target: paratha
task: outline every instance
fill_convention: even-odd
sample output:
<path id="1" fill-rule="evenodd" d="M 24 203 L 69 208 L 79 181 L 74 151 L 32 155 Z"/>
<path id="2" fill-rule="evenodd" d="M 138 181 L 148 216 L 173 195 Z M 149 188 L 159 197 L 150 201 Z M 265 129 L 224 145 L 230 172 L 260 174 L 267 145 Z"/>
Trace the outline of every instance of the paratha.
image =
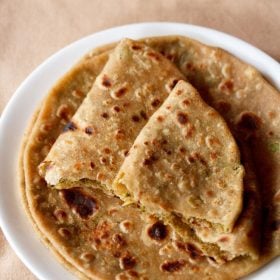
<path id="1" fill-rule="evenodd" d="M 43 240 L 47 240 L 47 244 L 55 253 L 60 252 L 61 260 L 72 271 L 79 274 L 78 277 L 89 279 L 89 265 L 85 263 L 79 263 L 80 259 L 78 255 L 71 254 L 75 249 L 79 240 L 74 244 L 67 238 L 62 238 L 58 232 L 60 226 L 54 216 L 54 210 L 47 207 L 52 204 L 54 199 L 63 199 L 58 195 L 58 191 L 47 188 L 45 183 L 38 174 L 37 167 L 47 154 L 53 142 L 62 130 L 82 101 L 84 96 L 78 93 L 85 94 L 89 89 L 92 82 L 101 70 L 108 58 L 107 51 L 114 46 L 107 46 L 99 57 L 94 57 L 94 51 L 87 56 L 62 79 L 56 85 L 44 102 L 32 132 L 29 136 L 24 153 L 24 166 L 20 166 L 24 172 L 25 178 L 23 186 L 23 198 L 26 194 L 25 206 L 32 216 L 32 221 L 40 231 Z M 226 113 L 229 108 L 238 112 L 239 100 L 234 94 L 228 102 L 227 93 L 218 96 L 215 103 L 215 90 L 218 91 L 218 81 L 212 84 L 210 71 L 214 71 L 221 81 L 226 70 L 230 70 L 228 78 L 234 83 L 240 80 L 249 85 L 244 91 L 247 96 L 246 103 L 242 104 L 241 111 L 246 112 L 250 111 L 254 113 L 261 111 L 263 115 L 276 109 L 278 92 L 265 81 L 259 73 L 222 50 L 203 45 L 194 40 L 183 37 L 172 37 L 145 39 L 145 42 L 155 49 L 162 52 L 178 66 L 185 75 L 201 92 L 206 101 L 210 102 L 212 106 L 217 108 L 227 121 Z M 265 222 L 263 226 L 261 254 L 260 259 L 254 261 L 249 258 L 239 258 L 225 264 L 216 269 L 200 260 L 195 268 L 198 277 L 207 279 L 203 273 L 209 269 L 208 279 L 236 279 L 255 270 L 279 254 L 279 188 L 277 184 L 268 184 L 265 188 L 261 185 L 263 191 Z M 274 126 L 274 135 L 269 136 L 267 149 L 271 152 L 265 155 L 267 162 L 272 155 L 273 159 L 271 164 L 276 168 L 265 174 L 267 178 L 277 178 L 277 161 L 279 154 L 277 148 L 277 127 Z M 258 95 L 257 108 L 247 101 L 254 98 L 254 92 L 249 90 L 255 83 L 259 84 L 257 91 Z M 87 224 L 82 219 L 77 227 L 67 220 L 63 225 L 71 230 L 80 226 Z M 72 109 L 67 114 L 56 114 L 63 104 Z M 244 127 L 241 134 L 240 129 L 237 130 L 236 137 L 242 136 L 240 140 L 244 142 Z M 269 128 L 266 123 L 261 127 L 269 135 Z M 262 107 L 262 100 L 268 100 L 274 101 Z M 252 69 L 255 77 L 251 79 L 247 75 Z M 66 204 L 67 214 L 74 216 Z M 269 116 L 278 119 L 277 114 L 270 113 Z M 236 126 L 229 122 L 233 133 Z M 213 99 L 207 97 L 208 91 L 212 93 Z M 213 56 L 221 56 L 216 61 L 212 60 Z M 255 131 L 254 126 L 247 125 L 250 129 Z M 110 279 L 109 276 L 102 276 L 102 279 Z M 142 237 L 137 239 L 141 246 Z M 174 279 L 181 279 L 172 273 Z M 247 74 L 243 74 L 245 69 L 249 69 Z M 93 277 L 98 279 L 98 274 Z M 229 64 L 224 68 L 224 64 Z"/>
<path id="2" fill-rule="evenodd" d="M 174 65 L 160 54 L 141 43 L 126 39 L 117 45 L 101 73 L 96 79 L 91 90 L 65 129 L 65 133 L 61 134 L 52 147 L 46 158 L 39 168 L 41 174 L 45 179 L 47 183 L 57 188 L 66 188 L 72 186 L 71 182 L 83 180 L 85 184 L 99 183 L 103 189 L 110 191 L 112 182 L 121 164 L 137 135 L 152 114 L 161 104 L 175 85 L 178 80 L 184 78 Z"/>
<path id="3" fill-rule="evenodd" d="M 203 101 L 196 90 L 185 81 L 179 81 L 163 104 L 152 116 L 139 134 L 123 163 L 113 185 L 114 193 L 127 203 L 140 203 L 148 212 L 159 216 L 165 221 L 172 221 L 175 217 L 188 225 L 202 241 L 216 244 L 225 251 L 229 252 L 230 256 L 224 256 L 227 260 L 242 255 L 249 255 L 256 259 L 258 255 L 258 235 L 247 236 L 251 231 L 260 232 L 258 220 L 260 215 L 258 192 L 256 181 L 249 177 L 249 172 L 253 173 L 251 167 L 247 166 L 245 186 L 246 196 L 249 191 L 254 203 L 243 212 L 242 216 L 246 213 L 247 219 L 243 218 L 242 226 L 235 227 L 231 234 L 224 234 L 224 221 L 228 222 L 232 216 L 238 217 L 242 208 L 243 194 L 243 183 L 244 169 L 240 162 L 238 147 L 226 124 L 220 115 Z M 191 231 L 186 229 L 186 233 Z"/>

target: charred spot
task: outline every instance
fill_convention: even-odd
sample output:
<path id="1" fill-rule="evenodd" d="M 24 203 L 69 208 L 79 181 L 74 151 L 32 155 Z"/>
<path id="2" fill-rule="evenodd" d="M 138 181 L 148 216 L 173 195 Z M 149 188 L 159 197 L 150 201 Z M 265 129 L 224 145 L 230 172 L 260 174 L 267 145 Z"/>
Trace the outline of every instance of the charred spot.
<path id="1" fill-rule="evenodd" d="M 133 115 L 131 119 L 132 119 L 133 122 L 139 122 L 140 120 L 139 116 L 135 115 Z"/>
<path id="2" fill-rule="evenodd" d="M 153 154 L 148 157 L 149 158 L 144 159 L 143 164 L 145 166 L 149 166 L 153 164 L 154 162 L 158 160 L 158 156 L 157 158 L 155 154 Z"/>
<path id="3" fill-rule="evenodd" d="M 123 235 L 122 235 L 118 233 L 116 234 L 114 234 L 112 238 L 112 240 L 116 246 L 118 248 L 119 248 L 123 247 L 127 245 L 127 243 Z"/>
<path id="4" fill-rule="evenodd" d="M 98 208 L 96 200 L 94 198 L 87 195 L 76 189 L 66 189 L 61 191 L 63 197 L 65 201 L 70 208 L 74 209 L 77 214 L 82 218 L 85 219 L 92 215 Z"/>
<path id="5" fill-rule="evenodd" d="M 180 79 L 176 79 L 172 80 L 172 81 L 169 85 L 169 86 L 171 90 L 175 87 L 179 80 Z"/>
<path id="6" fill-rule="evenodd" d="M 128 269 L 133 269 L 131 268 L 135 267 L 136 263 L 136 259 L 132 256 L 128 254 L 120 258 L 120 265 L 121 269 L 127 270 Z"/>
<path id="7" fill-rule="evenodd" d="M 197 248 L 194 244 L 190 243 L 187 243 L 186 245 L 186 249 L 189 253 L 194 254 L 200 256 L 204 255 L 203 254 L 203 252 Z"/>
<path id="8" fill-rule="evenodd" d="M 188 120 L 188 118 L 187 114 L 183 113 L 184 112 L 180 112 L 178 113 L 177 114 L 177 120 L 180 124 L 184 125 L 187 124 Z"/>
<path id="9" fill-rule="evenodd" d="M 158 99 L 154 99 L 151 104 L 153 108 L 154 107 L 158 107 L 161 103 L 162 102 Z"/>
<path id="10" fill-rule="evenodd" d="M 280 220 L 276 220 L 272 222 L 271 227 L 272 231 L 276 231 L 280 230 Z"/>
<path id="11" fill-rule="evenodd" d="M 115 112 L 119 113 L 121 110 L 119 106 L 114 106 L 113 109 Z"/>
<path id="12" fill-rule="evenodd" d="M 190 100 L 186 99 L 182 101 L 183 105 L 187 106 L 191 104 Z"/>
<path id="13" fill-rule="evenodd" d="M 172 155 L 172 151 L 164 147 L 163 150 L 167 155 Z"/>
<path id="14" fill-rule="evenodd" d="M 176 58 L 175 55 L 171 54 L 167 54 L 165 57 L 169 60 L 173 62 L 174 62 Z"/>
<path id="15" fill-rule="evenodd" d="M 103 150 L 104 153 L 106 154 L 110 154 L 111 153 L 111 149 L 107 147 L 106 146 Z"/>
<path id="16" fill-rule="evenodd" d="M 90 168 L 93 169 L 95 168 L 95 166 L 94 162 L 90 162 Z"/>
<path id="17" fill-rule="evenodd" d="M 111 81 L 107 75 L 104 75 L 102 78 L 102 85 L 105 87 L 111 87 L 112 86 L 112 82 Z"/>
<path id="18" fill-rule="evenodd" d="M 71 234 L 70 230 L 69 230 L 66 228 L 60 228 L 58 231 L 58 232 L 62 237 L 66 238 L 70 238 Z"/>
<path id="19" fill-rule="evenodd" d="M 125 95 L 126 91 L 127 93 L 127 88 L 123 87 L 121 88 L 115 92 L 115 96 L 118 98 L 120 98 Z"/>
<path id="20" fill-rule="evenodd" d="M 172 261 L 168 261 L 164 262 L 161 266 L 161 270 L 166 272 L 170 272 L 171 273 L 176 272 L 182 269 L 187 263 L 185 260 L 181 259 L 181 260 Z"/>
<path id="21" fill-rule="evenodd" d="M 124 140 L 125 138 L 125 134 L 124 130 L 120 129 L 118 129 L 115 133 L 115 138 L 118 140 Z"/>
<path id="22" fill-rule="evenodd" d="M 231 107 L 230 103 L 229 103 L 225 101 L 221 101 L 217 102 L 217 103 L 216 107 L 219 112 L 223 114 L 224 112 L 224 114 L 229 112 L 231 108 Z"/>
<path id="23" fill-rule="evenodd" d="M 71 110 L 69 106 L 65 104 L 63 104 L 57 109 L 56 116 L 64 120 L 68 121 L 71 117 Z"/>
<path id="24" fill-rule="evenodd" d="M 159 122 L 163 122 L 164 121 L 164 117 L 160 115 L 161 116 L 157 116 L 157 121 Z"/>
<path id="25" fill-rule="evenodd" d="M 185 154 L 186 153 L 186 149 L 184 147 L 180 147 L 179 150 L 179 151 L 181 154 Z"/>
<path id="26" fill-rule="evenodd" d="M 76 130 L 77 128 L 78 127 L 74 124 L 76 123 L 74 123 L 70 121 L 71 122 L 69 122 L 64 126 L 63 131 L 63 132 L 72 131 Z"/>
<path id="27" fill-rule="evenodd" d="M 86 127 L 85 129 L 85 133 L 89 135 L 92 135 L 93 133 L 93 128 L 91 127 Z"/>
<path id="28" fill-rule="evenodd" d="M 188 157 L 188 161 L 191 163 L 194 163 L 195 162 L 195 158 L 191 155 Z"/>
<path id="29" fill-rule="evenodd" d="M 223 91 L 232 91 L 234 86 L 233 81 L 231 80 L 227 80 L 221 84 L 220 89 Z"/>
<path id="30" fill-rule="evenodd" d="M 212 190 L 208 190 L 206 193 L 208 197 L 213 197 L 214 196 L 214 192 Z"/>
<path id="31" fill-rule="evenodd" d="M 108 119 L 109 118 L 109 114 L 105 112 L 101 114 L 101 117 L 105 119 Z"/>
<path id="32" fill-rule="evenodd" d="M 160 61 L 160 55 L 154 52 L 151 51 L 147 53 L 148 56 L 157 61 Z"/>
<path id="33" fill-rule="evenodd" d="M 207 162 L 199 153 L 195 152 L 196 153 L 192 153 L 188 158 L 188 161 L 191 163 L 193 163 L 197 161 L 206 166 L 207 166 Z"/>
<path id="34" fill-rule="evenodd" d="M 142 46 L 136 45 L 132 45 L 132 49 L 138 51 L 136 50 L 141 50 L 142 48 Z"/>
<path id="35" fill-rule="evenodd" d="M 161 241 L 165 239 L 167 237 L 168 233 L 167 227 L 162 223 L 163 222 L 158 221 L 149 228 L 148 231 L 147 231 L 150 238 L 155 240 L 157 241 Z"/>
<path id="36" fill-rule="evenodd" d="M 148 120 L 148 117 L 145 111 L 141 110 L 140 113 L 141 117 L 145 120 Z"/>
<path id="37" fill-rule="evenodd" d="M 253 132 L 259 129 L 261 126 L 262 121 L 261 120 L 257 115 L 251 112 L 244 112 L 246 113 L 242 113 L 237 123 L 237 127 L 242 130 L 247 130 L 245 131 Z"/>

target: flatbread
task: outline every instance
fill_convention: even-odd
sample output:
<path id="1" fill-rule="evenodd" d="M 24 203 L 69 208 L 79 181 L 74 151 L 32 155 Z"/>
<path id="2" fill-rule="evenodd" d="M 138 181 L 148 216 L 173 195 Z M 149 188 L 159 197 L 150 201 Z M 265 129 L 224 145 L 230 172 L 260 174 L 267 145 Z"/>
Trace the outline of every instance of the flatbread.
<path id="1" fill-rule="evenodd" d="M 125 39 L 118 44 L 104 68 L 94 83 L 91 90 L 65 129 L 65 133 L 61 134 L 51 149 L 45 160 L 40 166 L 40 172 L 48 184 L 52 185 L 57 188 L 66 188 L 72 186 L 71 182 L 83 180 L 87 185 L 97 181 L 106 190 L 110 190 L 112 182 L 134 140 L 151 115 L 161 104 L 175 85 L 178 80 L 184 78 L 174 65 L 161 55 L 143 44 L 131 40 Z"/>
<path id="2" fill-rule="evenodd" d="M 113 184 L 114 193 L 126 202 L 140 203 L 148 212 L 160 217 L 165 221 L 173 220 L 175 216 L 194 230 L 199 239 L 205 242 L 217 244 L 222 250 L 229 252 L 228 260 L 241 255 L 249 255 L 256 259 L 258 255 L 258 234 L 254 233 L 260 230 L 258 221 L 260 214 L 258 191 L 255 180 L 249 174 L 249 170 L 253 175 L 252 168 L 248 167 L 246 181 L 246 197 L 248 192 L 252 199 L 252 205 L 246 209 L 246 217 L 238 225 L 230 235 L 222 233 L 227 226 L 233 226 L 241 211 L 243 199 L 243 185 L 244 169 L 240 162 L 239 151 L 234 139 L 222 117 L 202 100 L 198 93 L 191 85 L 184 81 L 179 81 L 163 104 L 153 115 L 137 137 Z M 212 258 L 211 250 L 206 250 Z M 253 230 L 254 234 L 248 237 Z M 186 230 L 187 235 L 191 230 Z"/>
<path id="3" fill-rule="evenodd" d="M 115 276 L 107 274 L 95 274 L 89 272 L 92 263 L 80 262 L 79 255 L 74 254 L 77 247 L 87 250 L 82 244 L 84 239 L 77 239 L 75 244 L 71 243 L 71 238 L 62 238 L 58 231 L 62 226 L 71 231 L 80 233 L 87 224 L 87 220 L 81 220 L 75 226 L 71 219 L 60 224 L 53 215 L 54 198 L 59 200 L 70 216 L 78 217 L 74 210 L 70 209 L 59 195 L 59 191 L 48 188 L 38 174 L 37 168 L 48 152 L 51 146 L 82 101 L 84 96 L 78 98 L 80 91 L 84 94 L 88 91 L 93 81 L 108 59 L 108 51 L 113 46 L 109 46 L 104 48 L 104 53 L 97 57 L 94 56 L 94 51 L 84 58 L 61 80 L 55 86 L 48 95 L 44 102 L 32 131 L 28 136 L 23 159 L 24 163 L 21 167 L 26 179 L 22 180 L 23 200 L 25 207 L 32 217 L 32 223 L 39 229 L 41 237 L 55 254 L 59 253 L 59 259 L 74 273 L 78 273 L 78 277 L 82 279 L 111 279 Z M 230 69 L 229 78 L 235 82 L 240 80 L 251 85 L 255 82 L 262 85 L 258 87 L 258 109 L 249 102 L 243 104 L 241 110 L 255 112 L 259 110 L 263 113 L 276 109 L 278 92 L 265 81 L 260 74 L 255 73 L 257 79 L 250 79 L 244 73 L 244 69 L 251 68 L 225 52 L 216 48 L 205 46 L 187 37 L 170 37 L 147 39 L 146 43 L 164 54 L 176 64 L 197 88 L 201 85 L 200 91 L 206 96 L 205 92 L 211 89 L 213 99 L 211 105 L 218 108 L 223 116 L 226 116 L 227 109 L 238 107 L 240 103 L 236 97 L 228 103 L 226 92 L 222 97 L 217 96 L 217 107 L 214 103 L 214 92 L 217 87 L 217 83 L 211 83 L 210 69 L 222 80 L 225 69 Z M 254 260 L 245 257 L 236 259 L 221 266 L 217 269 L 205 263 L 198 257 L 198 262 L 193 268 L 196 272 L 191 276 L 185 275 L 185 279 L 235 279 L 243 276 L 259 268 L 279 254 L 279 204 L 279 187 L 275 184 L 268 184 L 265 188 L 261 185 L 263 191 L 265 222 L 263 226 L 261 253 L 259 260 Z M 276 159 L 279 154 L 277 148 L 277 139 L 270 135 L 268 143 L 270 153 L 266 155 L 268 161 L 271 155 L 274 159 L 271 164 L 277 169 Z M 175 268 L 180 266 L 180 261 L 177 265 L 173 265 L 173 273 L 162 274 L 162 279 L 179 279 Z M 68 114 L 56 114 L 63 104 L 71 108 Z M 221 56 L 221 63 L 207 59 L 210 54 Z M 248 99 L 253 99 L 254 92 L 249 90 L 251 86 L 244 90 Z M 276 98 L 273 103 L 265 104 L 266 108 L 262 111 L 262 100 L 270 100 Z M 277 178 L 277 173 L 272 171 L 266 174 L 269 178 Z M 137 246 L 143 246 L 142 238 L 138 236 Z M 278 115 L 270 114 L 275 120 L 279 119 Z M 222 70 L 225 63 L 230 64 Z M 188 255 L 189 262 L 193 261 Z M 236 136 L 241 135 L 238 130 Z M 91 192 L 92 188 L 85 190 Z M 266 123 L 261 128 L 265 129 Z M 279 134 L 274 131 L 274 136 Z M 180 246 L 182 251 L 185 246 Z M 192 63 L 197 67 L 193 68 Z M 269 133 L 269 126 L 266 131 Z"/>

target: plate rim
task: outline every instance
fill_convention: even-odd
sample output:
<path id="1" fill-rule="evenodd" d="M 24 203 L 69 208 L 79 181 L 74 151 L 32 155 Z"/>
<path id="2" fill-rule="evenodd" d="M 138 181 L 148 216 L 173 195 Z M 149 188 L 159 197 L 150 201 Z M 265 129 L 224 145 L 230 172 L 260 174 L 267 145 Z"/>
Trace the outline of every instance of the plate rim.
<path id="1" fill-rule="evenodd" d="M 52 55 L 43 62 L 30 73 L 17 89 L 6 105 L 2 113 L 0 121 L 0 174 L 3 174 L 3 159 L 6 153 L 10 154 L 4 148 L 7 139 L 3 135 L 11 121 L 13 110 L 18 107 L 18 100 L 22 99 L 23 95 L 30 86 L 35 84 L 40 74 L 54 67 L 60 61 L 64 65 L 63 69 L 59 69 L 51 74 L 53 82 L 49 81 L 49 86 L 39 91 L 39 95 L 34 100 L 32 106 L 28 109 L 29 113 L 24 114 L 25 124 L 28 122 L 27 117 L 30 117 L 41 100 L 47 93 L 57 79 L 65 74 L 81 56 L 91 50 L 92 48 L 116 41 L 124 37 L 122 33 L 129 34 L 129 37 L 137 39 L 143 37 L 161 36 L 166 30 L 170 31 L 169 29 L 176 30 L 177 34 L 193 38 L 209 45 L 213 45 L 221 47 L 229 51 L 234 55 L 257 68 L 280 91 L 280 77 L 272 73 L 280 73 L 280 65 L 277 61 L 261 50 L 250 44 L 236 37 L 220 31 L 206 27 L 190 24 L 171 22 L 143 22 L 118 26 L 107 29 L 91 34 L 76 41 L 66 46 Z M 48 273 L 44 272 L 44 267 L 40 266 L 35 262 L 30 260 L 29 252 L 23 251 L 23 247 L 18 244 L 22 242 L 15 231 L 15 226 L 9 224 L 5 215 L 8 210 L 3 208 L 4 203 L 1 195 L 0 197 L 0 226 L 5 237 L 16 254 L 32 273 L 40 279 L 48 279 Z M 16 144 L 21 143 L 22 137 L 22 131 L 26 131 L 26 124 L 25 127 L 21 127 L 20 139 L 15 140 Z M 4 190 L 4 179 L 0 175 L 0 189 Z M 18 160 L 19 145 L 16 152 L 13 152 L 13 156 L 17 155 L 16 160 Z M 233 49 L 229 48 L 229 43 L 233 41 L 235 43 Z M 10 165 L 14 172 L 17 165 L 17 161 L 14 165 Z M 18 189 L 18 184 L 14 182 L 13 187 Z M 175 33 L 170 34 L 170 32 L 164 35 L 175 35 Z M 255 63 L 247 62 L 251 59 Z M 222 40 L 217 42 L 217 37 Z M 237 47 L 241 48 L 241 53 L 239 51 Z M 26 218 L 26 212 L 22 213 Z M 69 275 L 66 279 L 72 279 Z M 35 238 L 39 239 L 37 233 Z M 57 263 L 61 266 L 58 261 L 54 258 Z M 29 97 L 34 95 L 32 92 Z M 68 271 L 62 266 L 63 270 Z M 110 33 L 115 36 L 109 36 Z M 68 57 L 72 58 L 67 61 Z M 280 261 L 279 256 L 277 261 Z M 144 35 L 149 33 L 151 35 Z"/>

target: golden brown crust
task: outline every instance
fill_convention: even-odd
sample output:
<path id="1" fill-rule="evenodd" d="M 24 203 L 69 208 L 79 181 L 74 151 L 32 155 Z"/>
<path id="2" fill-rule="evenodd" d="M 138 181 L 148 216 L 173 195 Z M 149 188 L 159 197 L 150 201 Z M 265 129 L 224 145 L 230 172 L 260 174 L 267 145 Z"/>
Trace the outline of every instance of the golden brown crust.
<path id="1" fill-rule="evenodd" d="M 73 249 L 77 247 L 63 239 L 58 239 L 53 220 L 52 215 L 48 216 L 44 203 L 50 204 L 49 194 L 56 192 L 46 188 L 42 182 L 36 183 L 38 179 L 37 166 L 43 158 L 47 148 L 41 152 L 45 144 L 39 136 L 45 131 L 45 142 L 51 141 L 57 137 L 66 121 L 52 115 L 48 116 L 49 111 L 43 106 L 33 130 L 29 136 L 24 159 L 24 172 L 27 178 L 24 188 L 28 195 L 27 206 L 32 216 L 32 223 L 38 227 L 43 238 L 52 242 L 49 246 L 54 253 L 63 251 L 65 266 L 71 264 L 69 268 L 72 272 L 81 274 L 80 270 L 83 265 L 76 262 L 75 256 L 68 253 Z M 231 120 L 231 118 L 225 115 L 233 116 L 232 106 L 237 107 L 239 102 L 228 101 L 227 96 L 240 76 L 247 78 L 243 74 L 247 66 L 223 51 L 221 55 L 223 62 L 227 62 L 233 68 L 233 81 L 220 84 L 226 95 L 218 95 L 219 99 L 214 100 L 212 95 L 206 90 L 217 88 L 216 82 L 207 86 L 207 78 L 212 74 L 207 72 L 207 57 L 211 53 L 216 54 L 222 52 L 214 48 L 205 47 L 193 40 L 182 37 L 167 37 L 163 38 L 147 39 L 148 44 L 172 59 L 175 63 L 192 83 L 201 90 L 207 102 L 219 110 L 225 118 Z M 190 266 L 198 277 L 206 279 L 229 279 L 241 277 L 257 269 L 279 254 L 279 233 L 276 213 L 279 213 L 279 192 L 276 174 L 270 172 L 264 176 L 271 184 L 267 185 L 264 202 L 265 209 L 269 210 L 269 218 L 264 226 L 264 236 L 260 260 L 253 261 L 248 258 L 242 258 L 229 262 L 218 269 L 205 264 L 198 255 L 199 265 Z M 268 119 L 276 123 L 278 111 L 272 104 L 279 104 L 277 97 L 279 93 L 274 89 L 257 73 L 256 81 L 262 85 L 262 89 L 258 87 L 258 100 L 242 104 L 241 113 L 252 113 L 263 120 L 255 111 L 258 107 L 263 113 L 267 112 Z M 89 78 L 93 79 L 107 60 L 108 54 L 104 53 L 95 61 L 94 57 L 87 57 L 77 66 L 71 72 L 65 79 L 70 83 L 77 81 L 82 84 Z M 55 86 L 54 90 L 50 93 L 45 101 L 45 105 L 53 106 L 54 112 L 68 100 L 72 101 L 80 95 L 79 91 L 74 93 L 61 82 Z M 264 144 L 268 145 L 269 155 L 278 152 L 276 125 L 273 131 L 265 129 L 267 121 L 261 127 L 269 135 Z M 259 135 L 259 130 L 247 132 L 249 122 L 249 128 L 259 127 L 254 121 L 256 117 L 251 118 L 246 116 L 245 121 L 241 126 L 242 136 Z M 218 77 L 227 73 L 227 66 L 223 69 L 214 63 L 213 68 L 209 68 Z M 182 259 L 173 259 L 170 263 L 160 267 L 184 267 Z M 266 97 L 272 94 L 273 98 L 269 97 L 269 102 L 262 111 L 263 95 L 266 91 Z M 94 279 L 98 278 L 97 274 L 90 274 L 89 269 L 83 267 L 83 273 Z M 53 130 L 48 132 L 48 125 L 42 127 L 48 120 L 55 123 Z M 129 224 L 125 221 L 120 225 L 123 231 L 129 230 Z M 247 101 L 254 99 L 253 92 L 245 91 L 248 95 Z M 277 167 L 277 157 L 272 156 L 273 167 Z M 185 245 L 176 244 L 177 250 L 184 250 Z M 266 158 L 265 163 L 270 159 L 267 155 L 261 152 L 260 156 Z M 242 92 L 234 91 L 238 101 L 238 96 L 242 96 Z M 230 127 L 234 130 L 234 123 L 229 121 Z M 126 264 L 125 259 L 120 261 L 122 266 Z M 85 255 L 84 259 L 89 260 L 91 256 Z M 76 107 L 83 99 L 82 97 L 79 102 L 75 101 Z M 168 246 L 161 251 L 168 252 Z M 66 246 L 68 251 L 60 250 Z M 130 275 L 121 275 L 117 277 L 127 277 Z M 64 216 L 56 212 L 57 217 Z M 61 230 L 62 235 L 68 232 Z M 59 116 L 67 117 L 67 113 Z M 103 275 L 101 279 L 109 279 Z M 145 239 L 148 245 L 150 239 Z M 196 59 L 203 56 L 201 61 Z M 193 257 L 193 253 L 186 258 Z M 112 208 L 110 214 L 114 212 Z M 193 275 L 189 277 L 195 279 Z"/>

